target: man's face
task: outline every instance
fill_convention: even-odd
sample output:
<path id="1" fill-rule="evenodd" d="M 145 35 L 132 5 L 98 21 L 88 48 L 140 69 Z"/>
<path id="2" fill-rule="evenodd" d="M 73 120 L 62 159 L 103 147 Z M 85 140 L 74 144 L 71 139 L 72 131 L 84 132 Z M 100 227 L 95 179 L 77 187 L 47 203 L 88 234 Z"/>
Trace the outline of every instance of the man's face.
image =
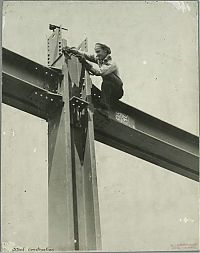
<path id="1" fill-rule="evenodd" d="M 99 60 L 103 60 L 107 55 L 107 51 L 103 49 L 100 47 L 95 47 L 95 51 L 96 55 Z"/>

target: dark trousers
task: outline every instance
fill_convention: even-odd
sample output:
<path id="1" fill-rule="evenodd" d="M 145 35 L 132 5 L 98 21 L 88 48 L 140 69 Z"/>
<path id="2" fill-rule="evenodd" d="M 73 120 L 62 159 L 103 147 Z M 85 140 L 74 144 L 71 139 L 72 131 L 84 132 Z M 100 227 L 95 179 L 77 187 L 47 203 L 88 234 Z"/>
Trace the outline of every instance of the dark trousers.
<path id="1" fill-rule="evenodd" d="M 101 87 L 101 100 L 100 102 L 103 108 L 109 110 L 110 108 L 110 106 L 114 105 L 116 101 L 122 97 L 124 93 L 123 88 L 123 84 L 120 78 L 114 74 L 110 74 L 104 77 L 103 76 L 103 81 Z"/>

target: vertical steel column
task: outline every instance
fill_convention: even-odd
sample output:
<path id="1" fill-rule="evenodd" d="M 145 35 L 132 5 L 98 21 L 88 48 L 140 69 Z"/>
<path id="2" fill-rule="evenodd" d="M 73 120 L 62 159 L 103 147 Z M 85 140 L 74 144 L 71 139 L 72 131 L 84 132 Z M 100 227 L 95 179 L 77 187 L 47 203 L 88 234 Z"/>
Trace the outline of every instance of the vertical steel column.
<path id="1" fill-rule="evenodd" d="M 94 230 L 94 238 L 96 246 L 96 249 L 101 250 L 102 248 L 101 236 L 100 221 L 99 207 L 98 192 L 97 178 L 96 165 L 95 151 L 94 126 L 93 118 L 94 110 L 91 96 L 92 82 L 88 73 L 86 71 L 86 89 L 87 99 L 89 103 L 88 112 L 88 126 L 86 142 L 85 148 L 84 167 L 85 173 L 84 177 L 85 183 L 85 192 L 89 193 L 85 197 L 87 205 L 86 206 L 86 218 L 88 222 L 88 223 L 92 221 L 93 222 Z M 91 220 L 91 214 L 92 212 L 92 216 L 93 220 Z M 89 203 L 92 201 L 94 203 Z"/>
<path id="2" fill-rule="evenodd" d="M 91 94 L 92 82 L 87 72 L 85 75 L 85 87 L 84 91 L 86 99 L 89 104 L 86 115 L 86 121 L 85 125 L 81 128 L 77 128 L 76 126 L 71 126 L 72 140 L 72 154 L 73 174 L 75 182 L 74 185 L 75 195 L 77 206 L 76 216 L 77 222 L 77 232 L 75 236 L 76 242 L 76 249 L 83 250 L 101 250 L 101 242 L 100 219 L 99 212 L 98 191 L 97 187 L 96 164 L 95 158 L 94 139 L 93 110 L 93 106 L 91 103 Z M 83 46 L 87 45 L 84 40 Z M 81 72 L 79 69 L 79 73 Z M 82 92 L 83 95 L 83 89 Z"/>
<path id="3" fill-rule="evenodd" d="M 70 120 L 69 101 L 69 94 L 68 71 L 67 65 L 64 61 L 62 72 L 64 75 L 59 92 L 62 94 L 64 103 L 63 107 L 57 110 L 48 120 L 48 142 L 49 182 L 48 193 L 49 227 L 49 247 L 53 248 L 57 251 L 70 250 L 74 250 L 74 226 L 73 203 L 72 173 L 71 148 Z"/>

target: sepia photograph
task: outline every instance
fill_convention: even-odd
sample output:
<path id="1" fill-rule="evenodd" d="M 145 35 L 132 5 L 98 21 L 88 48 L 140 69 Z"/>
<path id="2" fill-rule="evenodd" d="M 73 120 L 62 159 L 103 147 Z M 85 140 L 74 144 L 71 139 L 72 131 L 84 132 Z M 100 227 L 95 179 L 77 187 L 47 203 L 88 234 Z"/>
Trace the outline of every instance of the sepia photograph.
<path id="1" fill-rule="evenodd" d="M 2 92 L 1 115 L 1 252 L 72 252 L 76 251 L 93 252 L 199 252 L 199 61 L 198 55 L 199 1 L 3 1 L 2 8 Z"/>

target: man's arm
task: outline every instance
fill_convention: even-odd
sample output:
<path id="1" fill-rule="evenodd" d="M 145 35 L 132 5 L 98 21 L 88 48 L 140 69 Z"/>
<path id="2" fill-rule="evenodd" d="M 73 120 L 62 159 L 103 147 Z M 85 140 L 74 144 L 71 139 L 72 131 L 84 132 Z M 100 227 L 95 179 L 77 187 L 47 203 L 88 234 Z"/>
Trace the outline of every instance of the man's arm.
<path id="1" fill-rule="evenodd" d="M 76 54 L 79 55 L 83 56 L 84 58 L 85 56 L 85 59 L 92 62 L 97 63 L 97 59 L 96 59 L 95 55 L 91 54 L 89 54 L 80 50 L 77 50 Z"/>
<path id="2" fill-rule="evenodd" d="M 105 64 L 107 65 L 103 65 L 98 69 L 93 67 L 92 66 L 90 70 L 94 75 L 99 76 L 105 76 L 112 73 L 113 72 L 117 70 L 117 67 L 115 63 L 113 62 L 109 63 Z"/>
<path id="3" fill-rule="evenodd" d="M 81 55 L 85 57 L 85 59 L 92 62 L 97 63 L 97 60 L 95 56 L 91 54 L 91 55 L 87 53 L 80 51 L 78 51 Z"/>
<path id="4" fill-rule="evenodd" d="M 80 55 L 84 57 L 89 61 L 96 63 L 97 63 L 97 59 L 96 58 L 93 54 L 89 54 L 80 50 L 78 50 L 74 47 L 66 47 L 66 49 L 63 49 L 70 53 L 77 55 L 77 56 Z"/>

